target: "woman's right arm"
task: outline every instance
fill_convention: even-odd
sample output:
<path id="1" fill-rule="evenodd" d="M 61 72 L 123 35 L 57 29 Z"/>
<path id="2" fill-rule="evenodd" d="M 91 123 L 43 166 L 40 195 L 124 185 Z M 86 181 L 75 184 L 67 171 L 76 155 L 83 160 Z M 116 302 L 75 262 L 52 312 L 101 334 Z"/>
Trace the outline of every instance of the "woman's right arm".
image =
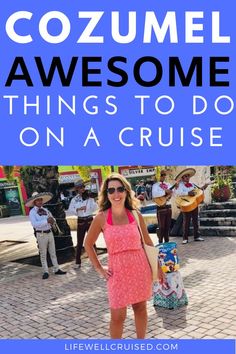
<path id="1" fill-rule="evenodd" d="M 105 278 L 108 279 L 111 275 L 107 268 L 102 266 L 98 259 L 97 254 L 94 248 L 94 245 L 98 238 L 100 233 L 102 232 L 104 221 L 104 217 L 100 212 L 94 219 L 92 223 L 86 236 L 84 246 L 88 256 L 96 271 Z"/>

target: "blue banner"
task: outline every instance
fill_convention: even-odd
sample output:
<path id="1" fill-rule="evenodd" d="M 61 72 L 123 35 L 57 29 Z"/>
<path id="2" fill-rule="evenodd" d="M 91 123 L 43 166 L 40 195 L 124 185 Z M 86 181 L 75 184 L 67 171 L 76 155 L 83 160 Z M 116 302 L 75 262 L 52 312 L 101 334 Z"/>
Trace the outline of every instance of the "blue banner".
<path id="1" fill-rule="evenodd" d="M 0 3 L 1 18 L 0 23 L 1 62 L 0 85 L 0 163 L 4 165 L 52 164 L 59 165 L 130 165 L 140 163 L 148 165 L 223 165 L 236 165 L 234 132 L 235 128 L 235 115 L 234 102 L 236 89 L 235 36 L 233 1 L 200 0 L 196 1 L 181 0 L 175 1 L 170 0 L 120 1 L 89 0 L 85 1 L 65 0 L 17 0 Z"/>
<path id="2" fill-rule="evenodd" d="M 114 352 L 117 353 L 122 352 L 133 353 L 137 352 L 152 353 L 163 353 L 168 354 L 172 353 L 183 354 L 211 354 L 209 353 L 220 354 L 224 353 L 231 354 L 235 353 L 235 340 L 155 340 L 157 339 L 149 340 L 86 340 L 62 340 L 59 339 L 55 340 L 0 340 L 0 352 L 4 354 L 14 354 L 18 352 L 25 354 L 32 353 L 53 353 L 62 354 L 79 352 L 96 353 Z"/>

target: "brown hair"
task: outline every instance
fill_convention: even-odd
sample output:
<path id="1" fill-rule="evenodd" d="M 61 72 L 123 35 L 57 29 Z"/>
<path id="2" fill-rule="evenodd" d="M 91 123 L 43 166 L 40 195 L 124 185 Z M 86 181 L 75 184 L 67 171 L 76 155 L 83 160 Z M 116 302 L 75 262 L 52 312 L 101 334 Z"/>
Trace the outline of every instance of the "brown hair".
<path id="1" fill-rule="evenodd" d="M 110 181 L 114 181 L 114 180 L 118 181 L 125 187 L 126 193 L 125 208 L 129 209 L 127 210 L 132 210 L 137 209 L 140 203 L 138 199 L 134 197 L 134 192 L 132 191 L 131 186 L 127 179 L 120 174 L 118 173 L 113 173 L 105 179 L 101 187 L 99 194 L 98 201 L 99 209 L 100 211 L 104 211 L 110 208 L 111 204 L 108 198 L 107 192 L 108 184 Z"/>

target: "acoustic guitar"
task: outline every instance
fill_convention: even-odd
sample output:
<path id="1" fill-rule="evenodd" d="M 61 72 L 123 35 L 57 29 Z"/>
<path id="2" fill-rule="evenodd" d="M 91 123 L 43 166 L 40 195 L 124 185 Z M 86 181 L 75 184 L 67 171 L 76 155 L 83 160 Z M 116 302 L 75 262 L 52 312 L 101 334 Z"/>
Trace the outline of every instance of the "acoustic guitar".
<path id="1" fill-rule="evenodd" d="M 190 212 L 196 208 L 197 208 L 198 205 L 204 201 L 204 193 L 202 189 L 196 188 L 192 191 L 196 194 L 193 196 L 186 195 L 184 196 L 177 196 L 175 200 L 177 207 L 179 207 L 182 212 Z"/>
<path id="2" fill-rule="evenodd" d="M 157 197 L 153 198 L 153 201 L 160 207 L 165 206 L 167 202 L 171 197 L 171 195 L 164 195 L 166 196 Z M 177 185 L 175 184 L 168 189 L 171 190 Z"/>
<path id="3" fill-rule="evenodd" d="M 181 211 L 186 212 L 190 212 L 195 209 L 198 205 L 204 201 L 204 190 L 210 185 L 214 183 L 214 178 L 212 177 L 209 179 L 212 181 L 205 183 L 205 184 L 202 188 L 198 187 L 195 183 L 195 187 L 197 187 L 193 189 L 194 195 L 195 196 L 188 196 L 190 195 L 182 196 L 177 196 L 175 200 L 178 208 L 180 208 Z"/>

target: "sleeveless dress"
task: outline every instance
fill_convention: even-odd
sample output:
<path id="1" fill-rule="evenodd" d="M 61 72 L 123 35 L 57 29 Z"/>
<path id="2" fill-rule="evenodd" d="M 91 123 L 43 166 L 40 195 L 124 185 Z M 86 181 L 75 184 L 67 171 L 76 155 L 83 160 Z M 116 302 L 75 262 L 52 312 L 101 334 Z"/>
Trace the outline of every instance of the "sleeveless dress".
<path id="1" fill-rule="evenodd" d="M 126 307 L 126 306 L 148 300 L 152 294 L 152 279 L 150 267 L 141 243 L 141 238 L 136 221 L 130 211 L 126 210 L 129 222 L 128 224 L 120 225 L 113 225 L 111 209 L 108 209 L 107 218 L 103 231 L 108 253 L 108 266 L 112 273 L 112 275 L 107 282 L 109 304 L 110 308 L 116 309 Z"/>

